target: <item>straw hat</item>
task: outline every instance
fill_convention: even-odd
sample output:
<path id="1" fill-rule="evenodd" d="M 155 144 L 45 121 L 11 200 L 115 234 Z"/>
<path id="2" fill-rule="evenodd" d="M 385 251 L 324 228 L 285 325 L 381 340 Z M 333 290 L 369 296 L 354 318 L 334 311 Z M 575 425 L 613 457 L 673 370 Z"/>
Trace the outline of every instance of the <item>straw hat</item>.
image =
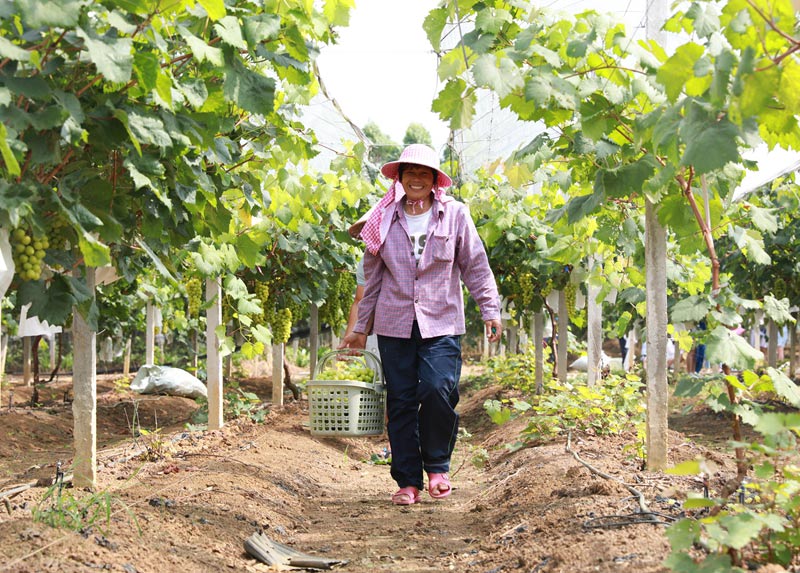
<path id="1" fill-rule="evenodd" d="M 385 164 L 381 168 L 381 173 L 388 178 L 395 181 L 398 177 L 400 163 L 422 165 L 434 169 L 438 174 L 436 187 L 443 189 L 452 185 L 452 179 L 439 168 L 439 162 L 435 150 L 424 144 L 411 144 L 404 149 L 399 159 Z M 349 227 L 348 232 L 352 238 L 358 238 L 363 227 L 382 202 L 378 202 L 371 208 L 357 221 Z"/>
<path id="2" fill-rule="evenodd" d="M 399 159 L 385 164 L 381 167 L 381 173 L 391 180 L 398 179 L 399 165 L 403 163 L 422 165 L 434 169 L 438 174 L 436 187 L 446 188 L 452 185 L 452 180 L 447 174 L 440 169 L 438 157 L 435 150 L 424 144 L 411 144 L 404 149 Z"/>

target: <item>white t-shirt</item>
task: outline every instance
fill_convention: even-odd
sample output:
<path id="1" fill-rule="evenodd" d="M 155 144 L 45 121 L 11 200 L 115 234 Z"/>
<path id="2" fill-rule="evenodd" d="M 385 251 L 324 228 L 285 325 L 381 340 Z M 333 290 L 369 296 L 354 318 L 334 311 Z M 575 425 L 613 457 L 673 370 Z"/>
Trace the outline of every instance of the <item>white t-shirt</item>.
<path id="1" fill-rule="evenodd" d="M 418 263 L 424 250 L 429 222 L 430 220 L 432 209 L 430 209 L 424 213 L 417 215 L 412 215 L 405 213 L 406 220 L 412 245 L 414 255 L 417 262 Z"/>

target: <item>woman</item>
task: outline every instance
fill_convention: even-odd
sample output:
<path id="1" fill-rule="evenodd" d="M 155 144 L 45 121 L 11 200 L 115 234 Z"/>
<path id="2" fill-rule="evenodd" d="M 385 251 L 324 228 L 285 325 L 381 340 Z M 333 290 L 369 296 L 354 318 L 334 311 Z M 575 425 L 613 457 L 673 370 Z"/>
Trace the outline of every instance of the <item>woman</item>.
<path id="1" fill-rule="evenodd" d="M 396 505 L 409 505 L 419 501 L 425 471 L 428 477 L 428 492 L 434 498 L 445 498 L 452 492 L 448 472 L 457 435 L 459 415 L 454 411 L 459 399 L 458 388 L 461 366 L 460 336 L 466 331 L 461 280 L 480 307 L 489 341 L 496 342 L 501 336 L 500 307 L 498 292 L 486 253 L 465 205 L 446 195 L 444 190 L 452 184 L 450 177 L 440 169 L 435 151 L 426 145 L 414 144 L 404 149 L 399 160 L 386 163 L 381 169 L 382 174 L 393 181 L 389 191 L 370 213 L 359 234 L 366 244 L 364 263 L 366 279 L 364 295 L 358 306 L 358 320 L 352 332 L 345 337 L 344 346 L 364 349 L 369 332 L 376 333 L 387 389 L 388 430 L 392 456 L 391 474 L 400 488 L 391 498 Z"/>

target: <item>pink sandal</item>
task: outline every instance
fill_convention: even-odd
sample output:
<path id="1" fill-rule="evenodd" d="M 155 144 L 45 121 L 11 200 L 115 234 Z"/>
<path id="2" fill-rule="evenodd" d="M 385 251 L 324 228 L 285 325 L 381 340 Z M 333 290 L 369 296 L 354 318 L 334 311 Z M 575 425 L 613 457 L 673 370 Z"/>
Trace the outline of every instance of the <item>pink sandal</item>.
<path id="1" fill-rule="evenodd" d="M 431 497 L 437 499 L 441 499 L 449 496 L 452 490 L 448 474 L 444 473 L 428 473 L 428 491 Z"/>
<path id="2" fill-rule="evenodd" d="M 407 486 L 400 489 L 392 495 L 391 500 L 394 505 L 411 505 L 420 501 L 422 499 L 418 489 L 412 486 Z"/>

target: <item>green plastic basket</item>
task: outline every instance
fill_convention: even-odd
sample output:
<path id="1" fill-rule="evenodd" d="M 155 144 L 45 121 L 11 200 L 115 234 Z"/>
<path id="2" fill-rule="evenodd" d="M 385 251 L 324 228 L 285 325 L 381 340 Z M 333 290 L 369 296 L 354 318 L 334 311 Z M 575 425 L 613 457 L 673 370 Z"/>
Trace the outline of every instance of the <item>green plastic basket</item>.
<path id="1" fill-rule="evenodd" d="M 379 435 L 384 432 L 385 420 L 385 391 L 380 360 L 374 353 L 366 350 L 349 349 L 332 351 L 323 355 L 316 366 L 312 378 L 307 385 L 309 405 L 310 431 L 313 436 L 360 436 Z M 371 369 L 373 373 L 373 382 L 364 382 L 352 380 L 319 380 L 319 376 L 325 369 L 327 363 L 334 359 L 352 361 Z"/>

